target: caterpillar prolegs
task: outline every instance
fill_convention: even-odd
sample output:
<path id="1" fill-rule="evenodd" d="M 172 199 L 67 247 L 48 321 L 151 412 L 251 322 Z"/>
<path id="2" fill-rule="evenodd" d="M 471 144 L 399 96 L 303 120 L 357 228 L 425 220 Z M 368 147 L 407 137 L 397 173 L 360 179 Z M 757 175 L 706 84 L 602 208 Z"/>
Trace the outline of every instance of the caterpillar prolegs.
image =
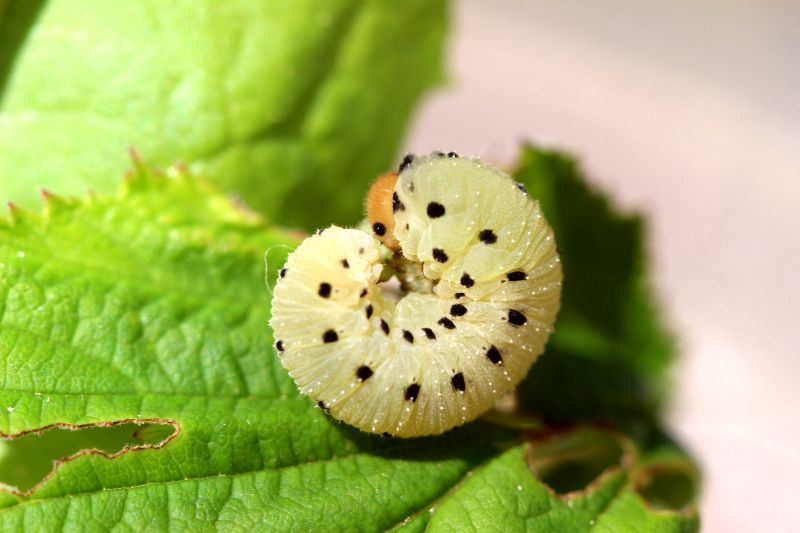
<path id="1" fill-rule="evenodd" d="M 437 434 L 477 418 L 517 385 L 543 350 L 560 305 L 562 273 L 554 236 L 536 201 L 508 175 L 476 159 L 436 153 L 426 156 L 406 157 L 398 172 L 380 177 L 368 197 L 367 211 L 374 234 L 332 226 L 304 240 L 289 257 L 275 287 L 271 321 L 281 362 L 303 392 L 336 418 L 365 431 L 403 437 Z"/>

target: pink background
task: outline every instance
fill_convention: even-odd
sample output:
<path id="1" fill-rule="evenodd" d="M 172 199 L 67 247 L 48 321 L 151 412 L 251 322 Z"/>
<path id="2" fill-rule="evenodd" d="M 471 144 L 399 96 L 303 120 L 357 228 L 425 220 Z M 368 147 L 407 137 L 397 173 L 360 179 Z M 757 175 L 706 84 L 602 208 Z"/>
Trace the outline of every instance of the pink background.
<path id="1" fill-rule="evenodd" d="M 612 195 L 621 207 L 647 213 L 650 223 L 650 244 L 655 284 L 671 325 L 680 335 L 681 358 L 674 371 L 675 393 L 668 418 L 674 432 L 699 458 L 705 475 L 702 508 L 704 532 L 800 531 L 800 318 L 800 38 L 800 5 L 787 2 L 731 0 L 712 2 L 618 0 L 599 2 L 497 0 L 493 2 L 466 0 L 457 3 L 449 59 L 450 83 L 429 98 L 413 126 L 407 146 L 410 151 L 449 150 L 511 163 L 521 140 L 532 139 L 568 149 L 579 156 L 594 182 Z"/>

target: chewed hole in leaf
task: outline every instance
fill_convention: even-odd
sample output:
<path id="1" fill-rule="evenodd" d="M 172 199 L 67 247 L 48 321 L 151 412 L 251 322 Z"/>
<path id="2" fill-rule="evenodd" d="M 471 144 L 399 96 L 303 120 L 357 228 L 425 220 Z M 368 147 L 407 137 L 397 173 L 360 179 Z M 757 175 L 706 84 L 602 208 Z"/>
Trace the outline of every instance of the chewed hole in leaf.
<path id="1" fill-rule="evenodd" d="M 37 431 L 27 432 L 18 436 L 0 439 L 0 483 L 12 488 L 21 493 L 27 493 L 58 468 L 61 462 L 86 454 L 97 454 L 112 458 L 134 450 L 161 447 L 178 434 L 178 428 L 175 423 L 161 422 L 134 422 L 125 421 L 83 426 L 56 426 Z"/>
<path id="2" fill-rule="evenodd" d="M 528 457 L 528 464 L 535 476 L 559 495 L 564 495 L 585 489 L 605 471 L 623 466 L 630 461 L 629 448 L 625 439 L 618 434 L 587 428 L 545 436 L 532 442 Z"/>
<path id="3" fill-rule="evenodd" d="M 636 488 L 639 493 L 653 509 L 661 510 L 682 511 L 695 503 L 697 496 L 697 475 L 695 471 L 682 465 L 651 465 L 640 472 L 635 484 Z"/>

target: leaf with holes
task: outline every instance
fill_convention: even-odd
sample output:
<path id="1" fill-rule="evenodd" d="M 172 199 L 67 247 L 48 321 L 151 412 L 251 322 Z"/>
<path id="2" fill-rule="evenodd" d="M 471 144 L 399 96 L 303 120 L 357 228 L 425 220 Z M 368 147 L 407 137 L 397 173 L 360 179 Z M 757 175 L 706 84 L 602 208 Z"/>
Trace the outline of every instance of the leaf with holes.
<path id="1" fill-rule="evenodd" d="M 206 184 L 176 170 L 160 177 L 139 167 L 115 196 L 95 195 L 82 202 L 45 194 L 43 215 L 13 207 L 9 219 L 0 222 L 0 369 L 0 513 L 0 530 L 120 529 L 327 531 L 422 531 L 538 530 L 543 531 L 620 531 L 636 522 L 651 531 L 695 531 L 696 470 L 678 448 L 651 428 L 638 429 L 636 441 L 615 431 L 589 426 L 559 430 L 518 415 L 481 420 L 433 438 L 397 439 L 368 435 L 330 419 L 298 391 L 278 361 L 267 326 L 269 298 L 264 282 L 265 249 L 270 286 L 296 237 L 273 228 Z"/>
<path id="2" fill-rule="evenodd" d="M 414 105 L 422 93 L 442 79 L 441 64 L 446 12 L 445 0 L 410 0 L 399 3 L 382 0 L 269 1 L 100 2 L 88 9 L 84 0 L 6 0 L 0 3 L 0 196 L 0 201 L 11 200 L 33 208 L 38 185 L 62 194 L 83 194 L 89 188 L 103 192 L 114 191 L 115 179 L 126 167 L 125 149 L 132 145 L 151 162 L 165 166 L 181 159 L 276 220 L 313 228 L 328 225 L 331 219 L 356 223 L 366 182 L 390 165 Z"/>

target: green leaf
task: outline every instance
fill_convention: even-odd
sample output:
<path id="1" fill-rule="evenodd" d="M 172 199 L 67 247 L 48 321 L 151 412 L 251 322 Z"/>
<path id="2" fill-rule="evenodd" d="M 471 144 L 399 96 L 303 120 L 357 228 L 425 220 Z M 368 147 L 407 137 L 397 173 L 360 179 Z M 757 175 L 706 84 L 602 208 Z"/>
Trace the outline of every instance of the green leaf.
<path id="1" fill-rule="evenodd" d="M 390 168 L 414 105 L 423 91 L 440 81 L 446 8 L 444 0 L 411 0 L 399 3 L 386 0 L 281 1 L 277 0 L 183 0 L 171 2 L 98 2 L 89 8 L 84 0 L 5 0 L 0 11 L 0 69 L 0 200 L 8 199 L 29 207 L 35 205 L 35 192 L 40 185 L 61 194 L 84 194 L 87 189 L 113 192 L 116 178 L 128 165 L 123 151 L 132 145 L 150 162 L 164 167 L 180 160 L 242 197 L 256 209 L 285 224 L 313 227 L 358 221 L 364 183 Z"/>
<path id="2" fill-rule="evenodd" d="M 363 434 L 328 417 L 299 392 L 278 361 L 267 324 L 269 295 L 264 285 L 264 250 L 268 250 L 268 285 L 296 240 L 292 235 L 276 230 L 211 187 L 177 170 L 160 177 L 139 167 L 116 196 L 96 195 L 83 202 L 46 195 L 43 216 L 15 207 L 9 222 L 0 222 L 0 369 L 0 437 L 17 437 L 51 427 L 67 428 L 141 424 L 139 438 L 148 435 L 150 446 L 124 448 L 114 455 L 92 452 L 91 447 L 113 452 L 129 443 L 126 435 L 110 447 L 89 441 L 81 453 L 61 442 L 64 459 L 51 475 L 27 493 L 0 486 L 0 530 L 140 530 L 411 531 L 466 531 L 501 525 L 504 530 L 590 531 L 593 523 L 619 529 L 628 516 L 652 525 L 650 531 L 696 530 L 696 474 L 685 456 L 665 438 L 633 439 L 608 430 L 582 427 L 565 432 L 544 425 L 515 427 L 513 416 L 501 426 L 482 420 L 437 437 L 404 440 Z M 175 436 L 149 432 L 153 424 L 178 428 Z M 690 483 L 666 482 L 655 474 L 677 473 Z M 0 458 L 0 482 L 8 480 Z M 0 441 L 0 457 L 11 444 Z M 658 513 L 644 497 L 658 501 Z"/>
<path id="3" fill-rule="evenodd" d="M 135 422 L 119 423 L 107 425 L 56 427 L 24 434 L 0 444 L 0 478 L 5 484 L 15 488 L 22 492 L 28 492 L 51 472 L 56 461 L 70 461 L 78 454 L 91 452 L 111 457 L 135 448 L 165 445 L 169 438 L 176 435 L 176 427 L 170 424 L 158 423 L 145 423 L 140 419 Z"/>
<path id="4" fill-rule="evenodd" d="M 653 532 L 696 531 L 698 527 L 696 511 L 688 504 L 681 512 L 663 510 L 656 513 L 637 488 L 641 475 L 637 467 L 629 468 L 633 464 L 643 464 L 631 442 L 620 435 L 591 428 L 582 428 L 573 432 L 536 435 L 531 443 L 516 446 L 498 455 L 473 471 L 443 499 L 425 511 L 428 530 L 449 532 L 516 531 L 557 532 L 600 531 L 648 531 Z M 537 469 L 545 464 L 567 476 L 575 473 L 575 464 L 579 461 L 598 472 L 577 488 L 567 491 L 554 490 L 554 486 L 542 483 L 545 479 Z M 592 454 L 599 441 L 605 448 L 612 440 L 619 451 L 615 454 Z M 684 458 L 681 467 L 685 467 L 690 483 L 696 483 L 696 473 Z M 676 458 L 681 456 L 677 449 L 671 448 Z M 689 494 L 694 495 L 696 487 L 692 485 Z"/>
<path id="5" fill-rule="evenodd" d="M 525 407 L 553 419 L 570 421 L 594 418 L 615 418 L 619 420 L 654 417 L 662 403 L 666 388 L 665 372 L 672 358 L 673 344 L 660 319 L 646 278 L 643 220 L 639 216 L 622 214 L 612 208 L 608 199 L 590 188 L 572 159 L 564 153 L 529 146 L 525 149 L 515 175 L 541 203 L 544 212 L 553 227 L 563 263 L 564 279 L 561 311 L 546 351 L 519 390 L 519 399 Z"/>

